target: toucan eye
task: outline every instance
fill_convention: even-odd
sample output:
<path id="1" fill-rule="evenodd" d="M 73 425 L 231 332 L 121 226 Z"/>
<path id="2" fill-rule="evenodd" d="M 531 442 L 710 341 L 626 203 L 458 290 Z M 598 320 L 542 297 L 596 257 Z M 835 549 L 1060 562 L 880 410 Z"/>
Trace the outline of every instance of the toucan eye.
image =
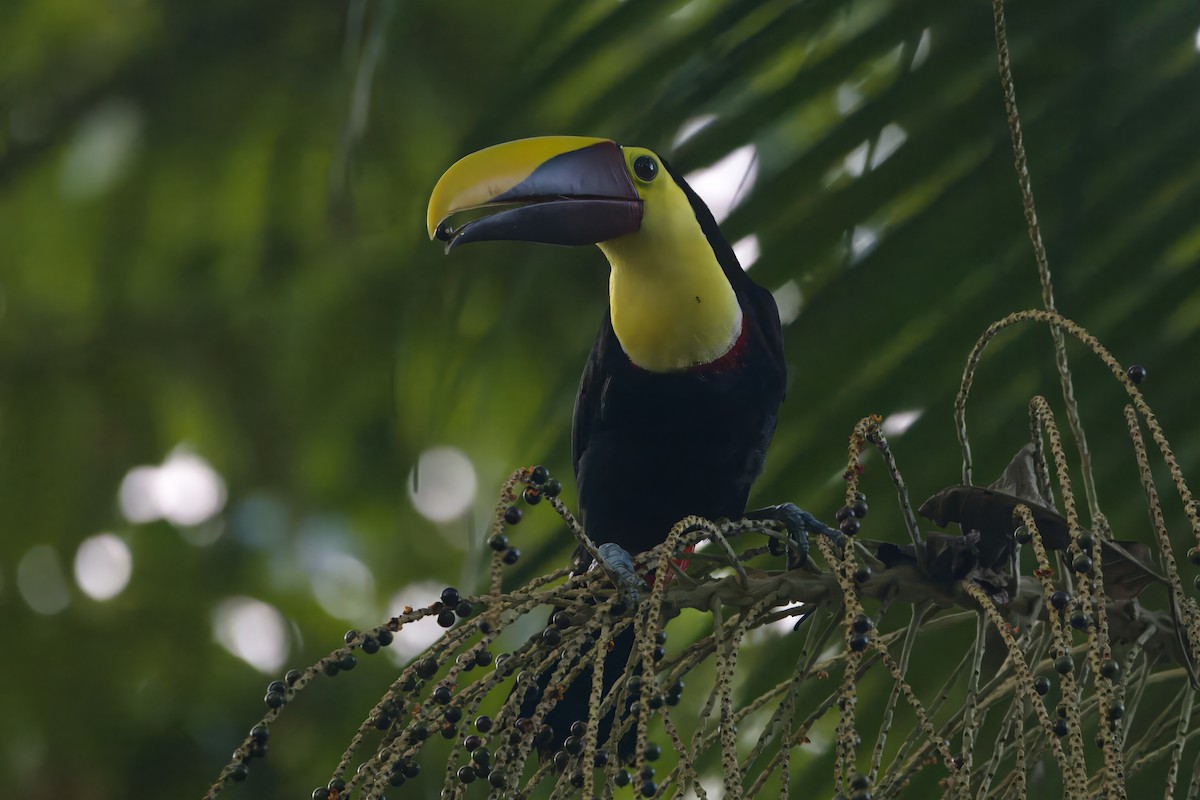
<path id="1" fill-rule="evenodd" d="M 647 182 L 654 180 L 658 173 L 658 164 L 652 157 L 643 155 L 636 158 L 633 164 L 633 168 L 636 176 L 641 180 Z"/>

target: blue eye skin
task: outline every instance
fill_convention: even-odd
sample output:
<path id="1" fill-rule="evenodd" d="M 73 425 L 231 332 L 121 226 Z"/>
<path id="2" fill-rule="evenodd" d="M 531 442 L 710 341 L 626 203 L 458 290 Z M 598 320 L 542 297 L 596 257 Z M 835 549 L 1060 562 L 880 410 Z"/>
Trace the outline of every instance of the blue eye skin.
<path id="1" fill-rule="evenodd" d="M 633 164 L 634 174 L 641 180 L 645 182 L 650 182 L 657 176 L 659 168 L 657 162 L 649 156 L 642 155 L 636 158 Z"/>

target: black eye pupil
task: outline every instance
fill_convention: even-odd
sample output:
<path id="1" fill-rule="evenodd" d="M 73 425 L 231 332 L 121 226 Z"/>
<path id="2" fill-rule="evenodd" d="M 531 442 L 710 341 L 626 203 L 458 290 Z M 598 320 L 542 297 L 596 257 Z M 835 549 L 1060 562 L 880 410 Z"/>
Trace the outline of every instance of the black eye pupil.
<path id="1" fill-rule="evenodd" d="M 652 181 L 656 176 L 658 172 L 658 164 L 654 159 L 648 156 L 641 156 L 636 158 L 633 165 L 636 176 L 640 179 L 647 182 Z"/>

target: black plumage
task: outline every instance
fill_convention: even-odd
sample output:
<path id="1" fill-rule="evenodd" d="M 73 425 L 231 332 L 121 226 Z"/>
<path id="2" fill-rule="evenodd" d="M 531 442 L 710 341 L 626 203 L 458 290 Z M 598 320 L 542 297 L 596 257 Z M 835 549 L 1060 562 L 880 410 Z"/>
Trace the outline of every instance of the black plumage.
<path id="1" fill-rule="evenodd" d="M 623 351 L 607 312 L 581 378 L 573 416 L 573 458 L 579 497 L 579 513 L 585 529 L 596 543 L 614 542 L 635 555 L 663 542 L 674 523 L 691 514 L 713 519 L 741 517 L 753 482 L 760 473 L 786 387 L 782 329 L 772 294 L 748 278 L 705 204 L 683 180 L 667 166 L 668 173 L 681 186 L 742 310 L 742 332 L 732 350 L 718 360 L 678 372 L 656 373 L 637 367 Z M 544 755 L 558 746 L 573 721 L 586 718 L 591 685 L 590 669 L 571 685 L 545 720 L 555 731 L 554 741 L 542 750 Z M 632 647 L 632 633 L 627 631 L 606 658 L 605 690 L 622 671 Z M 611 716 L 602 722 L 602 742 L 611 723 Z M 620 750 L 628 751 L 633 741 L 627 736 Z"/>

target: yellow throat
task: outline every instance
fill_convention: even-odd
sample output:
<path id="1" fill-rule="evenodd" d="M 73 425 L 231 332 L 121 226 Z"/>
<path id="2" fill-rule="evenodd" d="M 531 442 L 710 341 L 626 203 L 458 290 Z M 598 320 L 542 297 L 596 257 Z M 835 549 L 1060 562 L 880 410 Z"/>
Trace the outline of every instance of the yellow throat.
<path id="1" fill-rule="evenodd" d="M 742 312 L 734 291 L 715 256 L 683 190 L 665 174 L 651 184 L 637 186 L 644 199 L 644 214 L 640 231 L 598 244 L 610 262 L 610 303 L 613 328 L 624 351 L 636 365 L 651 372 L 673 372 L 714 361 L 729 352 L 742 330 Z M 639 155 L 635 150 L 627 159 Z"/>

